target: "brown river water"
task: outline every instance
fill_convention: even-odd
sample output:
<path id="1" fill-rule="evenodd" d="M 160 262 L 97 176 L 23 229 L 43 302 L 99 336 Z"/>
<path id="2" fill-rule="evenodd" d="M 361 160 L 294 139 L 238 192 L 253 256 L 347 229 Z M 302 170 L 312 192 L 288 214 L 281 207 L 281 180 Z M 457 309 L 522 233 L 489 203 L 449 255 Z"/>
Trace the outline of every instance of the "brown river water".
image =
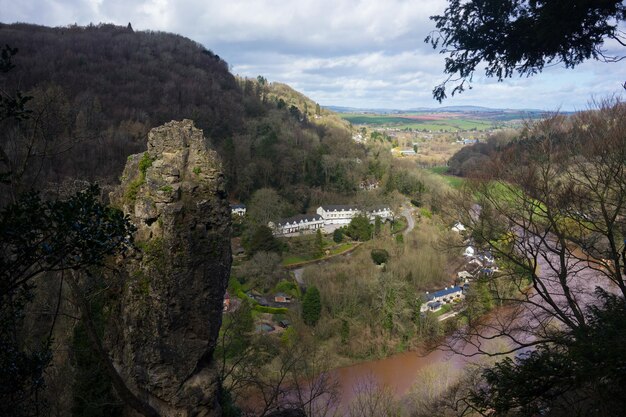
<path id="1" fill-rule="evenodd" d="M 373 360 L 331 370 L 330 375 L 338 384 L 340 399 L 340 408 L 345 410 L 357 393 L 358 387 L 365 383 L 373 383 L 380 387 L 387 387 L 398 398 L 404 396 L 415 383 L 419 383 L 418 379 L 420 371 L 433 366 L 444 364 L 454 369 L 462 369 L 468 364 L 476 361 L 476 357 L 467 357 L 476 352 L 474 347 L 468 345 L 459 349 L 462 353 L 454 353 L 447 350 L 436 350 L 428 352 L 407 352 L 396 354 L 384 359 Z M 597 272 L 587 268 L 581 268 L 572 278 L 569 284 L 578 290 L 578 298 L 589 298 L 593 292 L 593 288 L 600 283 L 597 276 Z M 520 321 L 532 320 L 536 313 L 528 308 L 524 311 L 516 310 L 506 305 L 493 310 L 483 318 L 487 324 L 499 322 L 504 316 L 515 315 L 514 321 Z M 540 266 L 543 271 L 549 271 L 547 259 L 540 259 Z M 300 278 L 304 267 L 296 271 L 296 278 Z M 546 282 L 551 283 L 551 277 L 544 276 Z"/>
<path id="2" fill-rule="evenodd" d="M 384 359 L 365 362 L 346 367 L 334 369 L 331 373 L 337 380 L 339 384 L 340 401 L 342 406 L 347 406 L 354 397 L 356 389 L 364 382 L 374 382 L 380 387 L 387 387 L 398 397 L 405 395 L 416 380 L 418 373 L 426 367 L 446 362 L 455 367 L 461 368 L 467 360 L 465 356 L 437 350 L 424 355 L 419 352 L 404 352 Z"/>

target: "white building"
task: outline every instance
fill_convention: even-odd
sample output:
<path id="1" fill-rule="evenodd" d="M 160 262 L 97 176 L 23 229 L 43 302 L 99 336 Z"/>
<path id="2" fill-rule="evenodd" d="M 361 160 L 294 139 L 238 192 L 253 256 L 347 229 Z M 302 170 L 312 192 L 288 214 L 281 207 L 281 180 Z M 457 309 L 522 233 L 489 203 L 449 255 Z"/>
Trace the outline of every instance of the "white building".
<path id="1" fill-rule="evenodd" d="M 246 206 L 242 204 L 231 204 L 230 207 L 231 211 L 231 215 L 244 216 L 246 213 Z"/>
<path id="2" fill-rule="evenodd" d="M 349 224 L 351 220 L 361 212 L 356 206 L 342 205 L 328 205 L 318 207 L 317 213 L 323 220 L 324 224 Z"/>
<path id="3" fill-rule="evenodd" d="M 375 221 L 375 217 L 380 217 L 382 221 L 391 220 L 393 219 L 393 212 L 389 206 L 383 206 L 379 206 L 367 211 L 367 215 L 370 221 Z"/>
<path id="4" fill-rule="evenodd" d="M 459 286 L 453 286 L 431 293 L 425 293 L 426 303 L 422 304 L 420 311 L 422 312 L 429 311 L 437 311 L 442 304 L 450 303 L 456 300 L 459 300 L 465 297 L 464 296 L 463 287 Z"/>
<path id="5" fill-rule="evenodd" d="M 268 225 L 273 231 L 275 235 L 281 235 L 285 234 L 312 231 L 323 228 L 324 224 L 324 219 L 319 214 L 314 214 L 312 215 L 299 215 L 280 220 L 275 223 L 269 221 Z"/>

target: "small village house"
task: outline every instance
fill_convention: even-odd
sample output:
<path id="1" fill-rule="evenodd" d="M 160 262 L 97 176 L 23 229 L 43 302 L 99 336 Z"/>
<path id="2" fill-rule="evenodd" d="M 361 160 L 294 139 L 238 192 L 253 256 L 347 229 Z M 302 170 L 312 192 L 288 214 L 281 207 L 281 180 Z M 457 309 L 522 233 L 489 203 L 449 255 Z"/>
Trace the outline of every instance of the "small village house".
<path id="1" fill-rule="evenodd" d="M 378 206 L 367 211 L 367 215 L 370 221 L 374 221 L 376 217 L 380 217 L 382 221 L 393 220 L 393 212 L 389 206 L 383 205 L 382 206 Z"/>
<path id="2" fill-rule="evenodd" d="M 290 296 L 284 293 L 280 292 L 274 295 L 274 302 L 283 304 L 287 303 L 291 303 L 292 300 Z"/>
<path id="3" fill-rule="evenodd" d="M 421 305 L 420 312 L 431 311 L 435 311 L 442 307 L 441 305 L 449 303 L 464 298 L 463 287 L 459 286 L 451 286 L 441 290 L 430 293 L 425 293 L 426 303 Z M 438 302 L 440 305 L 437 305 Z"/>
<path id="4" fill-rule="evenodd" d="M 280 235 L 296 233 L 312 232 L 319 229 L 322 229 L 324 225 L 324 218 L 318 214 L 313 214 L 311 215 L 299 215 L 277 221 L 276 223 L 272 222 L 268 222 L 268 227 L 270 227 L 275 235 Z"/>
<path id="5" fill-rule="evenodd" d="M 246 212 L 246 206 L 243 204 L 231 204 L 230 207 L 231 211 L 231 215 L 234 215 L 242 217 L 245 216 Z"/>

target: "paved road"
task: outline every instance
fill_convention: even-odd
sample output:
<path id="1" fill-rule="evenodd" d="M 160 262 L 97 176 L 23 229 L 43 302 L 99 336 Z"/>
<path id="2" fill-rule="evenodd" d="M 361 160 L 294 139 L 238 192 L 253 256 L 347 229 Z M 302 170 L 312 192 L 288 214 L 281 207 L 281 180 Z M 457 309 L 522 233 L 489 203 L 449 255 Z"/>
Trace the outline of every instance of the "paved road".
<path id="1" fill-rule="evenodd" d="M 412 210 L 410 206 L 410 205 L 407 207 L 402 209 L 401 214 L 403 216 L 407 219 L 407 222 L 408 226 L 404 232 L 402 233 L 405 237 L 414 229 L 415 225 L 415 221 L 412 214 Z"/>
<path id="2" fill-rule="evenodd" d="M 297 282 L 300 286 L 304 286 L 304 283 L 302 279 L 302 275 L 304 270 L 304 267 L 300 267 L 302 268 L 293 269 L 292 271 Z"/>

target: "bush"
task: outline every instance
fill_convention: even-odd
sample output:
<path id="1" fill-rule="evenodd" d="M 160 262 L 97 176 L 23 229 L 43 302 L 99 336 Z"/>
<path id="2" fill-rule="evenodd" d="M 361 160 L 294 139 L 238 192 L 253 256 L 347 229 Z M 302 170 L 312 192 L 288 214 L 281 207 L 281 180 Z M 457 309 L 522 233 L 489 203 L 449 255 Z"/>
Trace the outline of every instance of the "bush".
<path id="1" fill-rule="evenodd" d="M 340 243 L 342 242 L 344 233 L 343 228 L 337 228 L 333 233 L 333 241 L 336 243 Z"/>
<path id="2" fill-rule="evenodd" d="M 363 215 L 358 215 L 353 218 L 347 227 L 346 234 L 355 240 L 362 241 L 366 241 L 372 238 L 372 228 L 367 217 Z"/>
<path id="3" fill-rule="evenodd" d="M 300 291 L 298 285 L 294 282 L 292 281 L 282 280 L 276 285 L 275 290 L 275 292 L 282 292 L 291 295 L 295 297 L 299 297 L 300 295 Z"/>
<path id="4" fill-rule="evenodd" d="M 384 249 L 372 249 L 371 252 L 371 257 L 374 263 L 378 265 L 380 265 L 387 262 L 389 258 L 389 253 Z"/>

